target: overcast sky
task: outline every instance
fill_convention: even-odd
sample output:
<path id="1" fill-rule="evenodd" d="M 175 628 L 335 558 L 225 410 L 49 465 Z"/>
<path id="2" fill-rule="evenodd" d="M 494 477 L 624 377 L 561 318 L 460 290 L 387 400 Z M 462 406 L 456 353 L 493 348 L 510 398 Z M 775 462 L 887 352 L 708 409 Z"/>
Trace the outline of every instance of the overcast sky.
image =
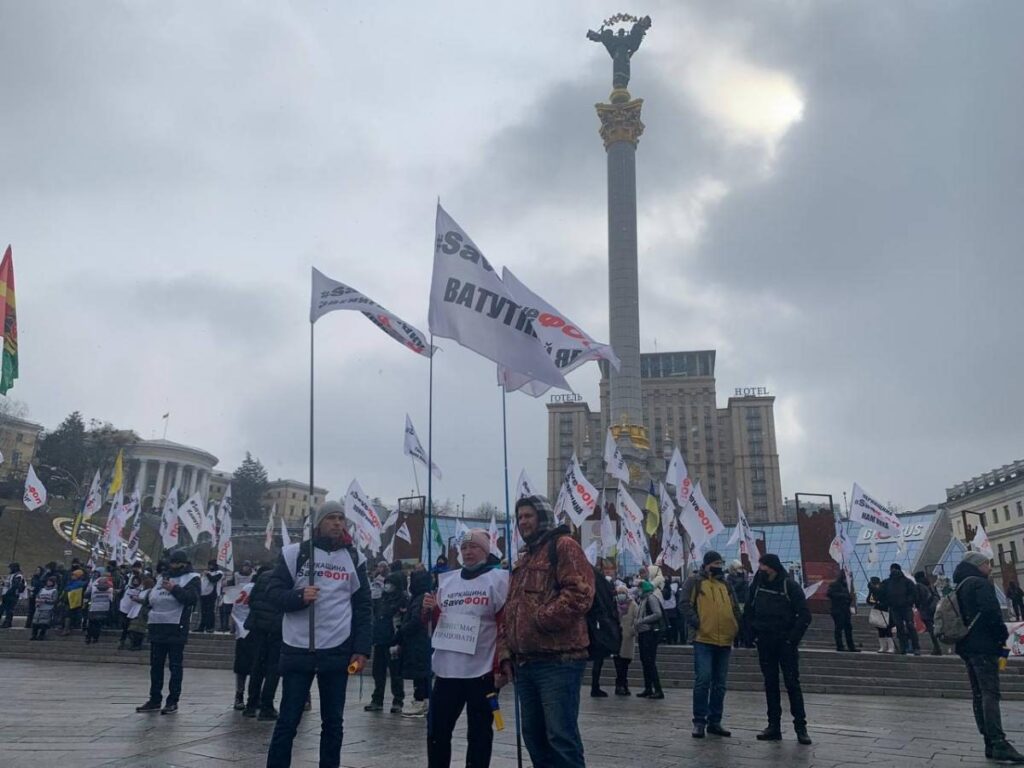
<path id="1" fill-rule="evenodd" d="M 158 438 L 170 410 L 168 438 L 210 450 L 231 471 L 249 449 L 275 478 L 307 476 L 309 267 L 354 286 L 425 331 L 436 199 L 441 202 L 486 253 L 602 340 L 608 339 L 604 152 L 593 107 L 610 89 L 611 59 L 583 35 L 621 7 L 604 2 L 430 3 L 277 3 L 273 2 L 0 2 L 0 242 L 15 247 L 22 373 L 12 393 L 49 428 L 73 410 Z M 646 99 L 638 162 L 642 349 L 717 349 L 719 406 L 736 386 L 765 385 L 774 393 L 784 495 L 816 490 L 841 495 L 856 480 L 873 494 L 911 508 L 942 500 L 947 486 L 1022 456 L 1021 356 L 1024 214 L 1023 4 L 1012 2 L 704 2 L 646 1 L 654 26 L 633 62 L 632 94 Z M 427 443 L 427 360 L 404 350 L 355 313 L 334 313 L 317 322 L 318 481 L 337 496 L 355 476 L 369 493 L 390 501 L 414 487 L 411 466 L 400 450 L 406 411 Z M 492 363 L 442 340 L 435 366 L 435 459 L 446 474 L 435 494 L 474 506 L 503 499 L 500 402 Z M 543 486 L 547 443 L 545 403 L 518 394 L 510 399 L 510 473 L 524 467 Z M 569 379 L 596 406 L 597 368 L 589 365 Z"/>

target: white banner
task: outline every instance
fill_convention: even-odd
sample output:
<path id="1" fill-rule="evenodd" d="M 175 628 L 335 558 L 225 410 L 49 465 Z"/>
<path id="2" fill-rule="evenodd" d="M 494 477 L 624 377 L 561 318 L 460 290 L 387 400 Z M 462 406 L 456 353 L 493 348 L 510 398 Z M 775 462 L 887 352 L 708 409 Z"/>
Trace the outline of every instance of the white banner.
<path id="1" fill-rule="evenodd" d="M 633 553 L 642 563 L 651 563 L 650 551 L 644 531 L 644 514 L 620 481 L 618 488 L 616 507 L 621 523 L 620 542 L 624 542 L 627 549 Z"/>
<path id="2" fill-rule="evenodd" d="M 24 505 L 30 512 L 45 505 L 47 500 L 47 492 L 45 487 L 36 474 L 34 467 L 30 464 L 27 473 L 23 498 Z"/>
<path id="3" fill-rule="evenodd" d="M 231 512 L 230 496 L 227 496 L 228 502 L 227 506 L 221 505 L 221 516 L 218 534 L 217 553 L 217 562 L 219 566 L 229 571 L 234 571 L 233 543 L 231 539 L 233 532 L 233 524 Z"/>
<path id="4" fill-rule="evenodd" d="M 517 482 L 515 500 L 517 501 L 522 498 L 536 495 L 535 487 L 527 474 L 524 468 L 520 473 Z"/>
<path id="5" fill-rule="evenodd" d="M 982 525 L 979 524 L 976 529 L 976 533 L 971 542 L 971 549 L 981 553 L 990 559 L 994 559 L 994 552 L 989 539 Z"/>
<path id="6" fill-rule="evenodd" d="M 678 448 L 674 448 L 665 479 L 666 484 L 674 486 L 676 490 L 676 500 L 680 507 L 684 507 L 686 499 L 690 496 L 692 485 L 685 462 Z"/>
<path id="7" fill-rule="evenodd" d="M 532 321 L 540 314 L 537 310 L 525 307 L 515 300 L 482 253 L 453 219 L 438 205 L 437 209 L 435 251 L 429 313 L 429 326 L 432 333 L 440 337 L 449 338 L 527 379 L 569 390 L 569 385 L 538 339 Z"/>
<path id="8" fill-rule="evenodd" d="M 432 352 L 423 333 L 353 288 L 325 276 L 314 267 L 312 273 L 312 295 L 310 315 L 311 324 L 326 313 L 337 310 L 353 310 L 362 312 L 371 322 L 391 337 L 414 352 L 429 357 Z"/>
<path id="9" fill-rule="evenodd" d="M 737 524 L 729 540 L 728 545 L 739 544 L 738 550 L 740 555 L 747 554 L 752 569 L 755 573 L 758 568 L 760 557 L 756 539 L 746 517 L 738 498 L 737 500 Z"/>
<path id="10" fill-rule="evenodd" d="M 628 484 L 630 479 L 629 469 L 617 445 L 611 429 L 607 429 L 604 451 L 605 472 L 613 477 Z"/>
<path id="11" fill-rule="evenodd" d="M 411 542 L 411 533 L 408 527 L 407 522 L 403 522 L 403 523 L 398 529 L 395 533 L 395 537 L 399 538 L 409 544 L 413 543 Z"/>
<path id="12" fill-rule="evenodd" d="M 221 501 L 217 516 L 217 532 L 216 543 L 219 551 L 224 540 L 223 531 L 225 517 L 229 520 L 228 534 L 227 538 L 229 539 L 231 534 L 230 521 L 232 510 L 232 486 L 229 484 Z"/>
<path id="13" fill-rule="evenodd" d="M 202 499 L 197 491 L 185 501 L 178 509 L 178 518 L 187 531 L 194 542 L 197 542 L 200 535 L 205 530 L 205 516 Z"/>
<path id="14" fill-rule="evenodd" d="M 678 526 L 675 505 L 663 482 L 659 484 L 659 504 L 662 527 L 661 546 L 662 551 L 666 549 L 673 533 L 671 532 Z"/>
<path id="15" fill-rule="evenodd" d="M 218 525 L 217 521 L 218 513 L 216 502 L 210 501 L 203 519 L 203 532 L 209 534 L 213 543 L 216 544 L 217 540 L 217 531 Z"/>
<path id="16" fill-rule="evenodd" d="M 274 504 L 268 518 L 267 524 L 265 530 L 264 546 L 267 551 L 271 551 L 273 543 L 273 522 L 276 511 L 276 504 Z"/>
<path id="17" fill-rule="evenodd" d="M 633 530 L 628 525 L 622 525 L 620 528 L 621 532 L 618 547 L 622 551 L 628 551 L 633 555 L 635 559 L 642 563 L 647 563 L 650 559 L 645 549 L 643 541 L 638 532 Z"/>
<path id="18" fill-rule="evenodd" d="M 704 496 L 699 481 L 684 499 L 680 499 L 680 521 L 683 526 L 695 544 L 702 547 L 713 537 L 724 530 L 724 525 Z"/>
<path id="19" fill-rule="evenodd" d="M 128 510 L 124 506 L 123 489 L 118 489 L 111 504 L 103 531 L 102 540 L 112 552 L 117 546 L 121 537 L 121 532 L 127 517 Z"/>
<path id="20" fill-rule="evenodd" d="M 848 569 L 853 560 L 854 550 L 853 542 L 848 538 L 843 521 L 837 517 L 835 521 L 835 536 L 830 545 L 829 553 L 833 560 L 844 570 Z"/>
<path id="21" fill-rule="evenodd" d="M 282 548 L 291 545 L 291 540 L 289 532 L 285 522 L 283 514 L 280 519 L 280 523 L 282 544 Z"/>
<path id="22" fill-rule="evenodd" d="M 563 480 L 563 487 L 565 491 L 563 502 L 563 511 L 567 513 L 575 526 L 580 527 L 584 521 L 594 512 L 597 502 L 598 491 L 588 480 L 585 476 L 575 454 L 573 454 Z"/>
<path id="23" fill-rule="evenodd" d="M 82 512 L 82 521 L 87 521 L 99 511 L 103 503 L 103 495 L 101 487 L 100 473 L 98 469 L 94 475 Z"/>
<path id="24" fill-rule="evenodd" d="M 863 526 L 891 536 L 898 536 L 902 528 L 900 521 L 888 508 L 866 493 L 858 484 L 854 482 L 850 508 L 850 520 L 859 523 Z"/>
<path id="25" fill-rule="evenodd" d="M 404 440 L 404 450 L 405 454 L 420 462 L 424 467 L 429 469 L 438 479 L 442 479 L 442 474 L 436 463 L 428 460 L 428 456 L 420 441 L 408 414 L 406 414 L 406 418 Z"/>
<path id="26" fill-rule="evenodd" d="M 499 547 L 499 532 L 496 520 L 496 513 L 492 511 L 488 534 L 489 534 L 490 546 L 490 553 L 501 559 L 502 553 Z"/>
<path id="27" fill-rule="evenodd" d="M 502 274 L 502 282 L 517 303 L 538 313 L 532 324 L 537 337 L 557 368 L 565 375 L 591 360 L 607 359 L 617 371 L 620 367 L 620 361 L 610 346 L 596 341 L 555 308 L 521 282 L 506 266 Z M 551 386 L 499 365 L 498 379 L 508 392 L 520 390 L 534 397 L 542 396 Z"/>
<path id="28" fill-rule="evenodd" d="M 616 551 L 617 545 L 617 537 L 615 524 L 611 519 L 606 509 L 602 508 L 601 512 L 600 529 L 600 536 L 602 552 L 603 556 L 608 557 L 612 556 Z"/>
<path id="29" fill-rule="evenodd" d="M 178 489 L 176 484 L 165 498 L 161 518 L 160 533 L 163 549 L 169 549 L 179 544 L 180 523 L 178 517 Z"/>
<path id="30" fill-rule="evenodd" d="M 357 480 L 353 479 L 347 491 L 344 504 L 347 517 L 361 530 L 365 533 L 368 548 L 374 553 L 380 551 L 382 545 L 381 536 L 383 525 L 371 501 L 362 490 Z"/>
<path id="31" fill-rule="evenodd" d="M 674 570 L 683 570 L 685 563 L 685 546 L 679 525 L 673 525 L 667 542 L 663 547 L 661 554 L 661 558 L 664 565 Z"/>

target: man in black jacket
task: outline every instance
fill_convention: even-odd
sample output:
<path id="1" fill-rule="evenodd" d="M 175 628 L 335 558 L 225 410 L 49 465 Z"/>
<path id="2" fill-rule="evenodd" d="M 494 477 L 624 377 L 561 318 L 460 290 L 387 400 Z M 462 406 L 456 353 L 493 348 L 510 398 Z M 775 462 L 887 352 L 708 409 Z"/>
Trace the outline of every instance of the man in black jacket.
<path id="1" fill-rule="evenodd" d="M 176 713 L 181 692 L 183 676 L 183 650 L 187 641 L 192 611 L 199 598 L 199 575 L 193 572 L 186 553 L 178 550 L 171 555 L 169 567 L 146 598 L 149 609 L 147 621 L 151 653 L 151 684 L 149 698 L 145 704 L 136 708 L 137 712 L 160 712 L 165 715 Z M 170 670 L 170 678 L 167 697 L 162 709 L 161 705 L 165 660 Z"/>
<path id="2" fill-rule="evenodd" d="M 890 567 L 890 576 L 882 582 L 881 591 L 882 600 L 890 609 L 890 624 L 896 628 L 897 636 L 898 653 L 905 655 L 909 639 L 915 657 L 920 655 L 919 639 L 914 624 L 913 609 L 918 599 L 917 584 L 903 573 L 899 563 L 893 563 Z"/>
<path id="3" fill-rule="evenodd" d="M 400 660 L 391 656 L 390 649 L 396 642 L 396 630 L 408 606 L 409 598 L 405 588 L 406 582 L 404 574 L 399 571 L 387 574 L 381 589 L 381 597 L 374 606 L 372 637 L 373 644 L 372 665 L 374 688 L 370 703 L 364 707 L 365 712 L 382 712 L 387 682 L 390 676 L 392 699 L 391 714 L 402 714 L 404 702 L 404 685 Z"/>
<path id="4" fill-rule="evenodd" d="M 315 530 L 313 539 L 315 563 L 309 563 L 310 542 L 295 543 L 285 547 L 270 580 L 268 596 L 284 612 L 280 669 L 283 686 L 280 710 L 268 751 L 267 768 L 289 768 L 292 746 L 314 678 L 318 681 L 321 715 L 320 768 L 339 767 L 343 735 L 343 717 L 349 664 L 361 671 L 371 650 L 371 595 L 365 567 L 359 563 L 341 504 L 331 500 L 314 511 Z M 313 564 L 315 575 L 311 586 L 309 573 Z"/>
<path id="5" fill-rule="evenodd" d="M 965 638 L 956 643 L 955 651 L 966 663 L 973 699 L 973 710 L 977 726 L 984 739 L 986 757 L 994 760 L 1024 765 L 1024 758 L 1006 739 L 1001 723 L 999 677 L 999 659 L 1008 634 L 994 587 L 989 580 L 992 569 L 991 561 L 981 552 L 969 552 L 955 570 L 953 576 L 960 615 L 969 629 Z"/>
<path id="6" fill-rule="evenodd" d="M 854 603 L 854 597 L 848 584 L 846 573 L 841 571 L 838 576 L 828 587 L 827 596 L 830 602 L 830 612 L 834 625 L 834 639 L 837 651 L 841 652 L 845 650 L 856 653 L 859 649 L 854 644 L 851 616 L 851 609 Z M 843 643 L 844 638 L 847 646 L 844 650 Z"/>
<path id="7" fill-rule="evenodd" d="M 934 616 L 940 598 L 938 592 L 924 571 L 917 571 L 914 576 L 917 587 L 917 605 L 923 623 L 932 643 L 932 655 L 942 655 L 942 650 L 934 631 Z"/>
<path id="8" fill-rule="evenodd" d="M 762 741 L 781 741 L 781 694 L 779 684 L 780 668 L 785 683 L 795 730 L 800 744 L 807 745 L 812 743 L 807 731 L 806 715 L 799 677 L 798 645 L 812 621 L 802 587 L 788 576 L 778 556 L 773 554 L 766 554 L 760 558 L 758 571 L 750 587 L 749 598 L 744 611 L 744 624 L 757 643 L 759 663 L 763 677 L 767 703 L 768 727 L 755 737 Z"/>
<path id="9" fill-rule="evenodd" d="M 255 582 L 249 595 L 250 612 L 244 627 L 249 630 L 252 653 L 252 666 L 249 678 L 247 703 L 243 711 L 244 716 L 257 718 L 262 721 L 277 720 L 278 713 L 274 706 L 274 700 L 279 680 L 279 660 L 281 651 L 283 614 L 280 608 L 269 596 L 269 589 L 273 571 L 271 567 L 261 565 L 256 572 Z"/>

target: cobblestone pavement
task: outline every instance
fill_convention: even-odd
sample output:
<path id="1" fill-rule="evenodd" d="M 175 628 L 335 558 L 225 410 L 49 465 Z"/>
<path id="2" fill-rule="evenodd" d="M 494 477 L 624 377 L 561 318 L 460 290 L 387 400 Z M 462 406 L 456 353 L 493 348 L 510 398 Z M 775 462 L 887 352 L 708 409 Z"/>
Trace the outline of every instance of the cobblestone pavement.
<path id="1" fill-rule="evenodd" d="M 789 727 L 782 743 L 760 744 L 753 736 L 763 725 L 763 696 L 732 690 L 726 700 L 726 725 L 734 731 L 732 739 L 693 740 L 689 734 L 689 691 L 668 691 L 664 701 L 654 702 L 632 698 L 583 699 L 580 721 L 590 768 L 698 766 L 738 768 L 771 765 L 802 766 L 986 766 L 967 700 L 807 696 L 813 747 L 799 747 Z M 263 766 L 272 724 L 243 718 L 230 708 L 234 677 L 225 671 L 186 670 L 183 698 L 176 716 L 140 715 L 133 711 L 148 693 L 148 669 L 143 666 L 55 663 L 0 659 L 0 686 L 5 704 L 0 710 L 0 764 L 5 768 L 124 766 L 135 768 L 183 766 Z M 354 680 L 349 690 L 342 764 L 348 768 L 425 766 L 425 721 L 362 712 L 371 690 Z M 305 716 L 296 745 L 293 766 L 316 766 L 319 725 L 315 693 L 313 712 Z M 496 735 L 493 767 L 510 768 L 517 764 L 509 691 L 502 697 L 507 717 L 507 730 Z M 1004 723 L 1011 739 L 1024 746 L 1024 702 L 1004 703 Z M 464 721 L 456 732 L 454 765 L 463 765 Z"/>

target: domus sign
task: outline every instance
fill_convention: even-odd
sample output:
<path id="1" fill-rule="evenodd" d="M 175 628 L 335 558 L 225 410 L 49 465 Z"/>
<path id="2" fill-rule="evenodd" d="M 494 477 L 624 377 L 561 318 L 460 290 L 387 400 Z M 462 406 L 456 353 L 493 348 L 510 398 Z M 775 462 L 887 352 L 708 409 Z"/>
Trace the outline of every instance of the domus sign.
<path id="1" fill-rule="evenodd" d="M 862 529 L 858 535 L 856 545 L 868 545 L 873 541 L 877 544 L 892 543 L 896 543 L 896 538 L 870 529 Z M 904 541 L 919 541 L 924 539 L 930 523 L 915 523 L 904 526 Z"/>

